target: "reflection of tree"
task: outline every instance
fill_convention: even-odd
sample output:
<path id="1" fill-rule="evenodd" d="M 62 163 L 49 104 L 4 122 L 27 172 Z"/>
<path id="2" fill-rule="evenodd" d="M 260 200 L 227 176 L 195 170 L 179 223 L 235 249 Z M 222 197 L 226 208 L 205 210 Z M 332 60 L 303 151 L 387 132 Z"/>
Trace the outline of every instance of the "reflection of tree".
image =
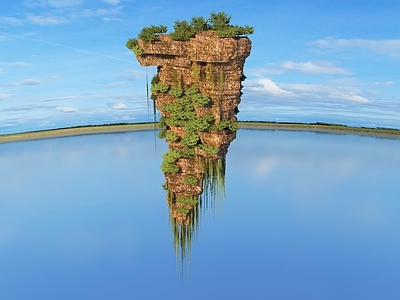
<path id="1" fill-rule="evenodd" d="M 183 167 L 178 174 L 165 174 L 166 178 L 166 183 L 164 186 L 167 192 L 167 202 L 170 209 L 170 219 L 177 259 L 181 261 L 183 267 L 187 255 L 190 255 L 192 239 L 196 238 L 196 234 L 199 226 L 199 219 L 202 213 L 207 209 L 215 207 L 217 201 L 221 201 L 225 190 L 225 158 L 206 158 L 199 155 L 181 164 Z M 185 182 L 185 178 L 193 178 L 187 176 L 193 176 L 197 181 Z M 197 171 L 197 174 L 192 173 Z"/>

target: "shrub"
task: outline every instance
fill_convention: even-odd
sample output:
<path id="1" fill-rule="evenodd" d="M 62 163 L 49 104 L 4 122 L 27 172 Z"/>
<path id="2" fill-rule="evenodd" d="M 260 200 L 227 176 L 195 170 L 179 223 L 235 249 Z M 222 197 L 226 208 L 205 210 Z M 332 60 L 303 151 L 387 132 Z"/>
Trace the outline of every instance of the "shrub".
<path id="1" fill-rule="evenodd" d="M 197 197 L 193 196 L 187 196 L 185 197 L 180 197 L 176 198 L 176 202 L 182 204 L 196 205 L 198 202 Z"/>
<path id="2" fill-rule="evenodd" d="M 158 137 L 161 139 L 165 138 L 167 133 L 165 128 L 163 129 L 161 129 L 158 134 Z"/>
<path id="3" fill-rule="evenodd" d="M 160 81 L 160 79 L 158 75 L 157 74 L 153 76 L 151 82 L 151 84 L 152 86 L 159 83 Z"/>
<path id="4" fill-rule="evenodd" d="M 192 147 L 187 147 L 185 148 L 180 150 L 181 157 L 186 158 L 190 158 L 194 156 L 195 154 L 195 149 Z"/>
<path id="5" fill-rule="evenodd" d="M 185 134 L 185 135 L 181 140 L 181 144 L 188 147 L 193 147 L 198 144 L 199 140 L 199 136 L 194 132 L 193 131 L 189 131 L 189 132 Z"/>
<path id="6" fill-rule="evenodd" d="M 190 175 L 186 176 L 184 179 L 184 183 L 191 185 L 196 185 L 198 182 L 198 178 L 194 176 Z"/>
<path id="7" fill-rule="evenodd" d="M 219 123 L 212 126 L 212 129 L 217 130 L 221 130 L 228 129 L 234 131 L 238 130 L 239 128 L 238 124 L 237 122 L 233 122 L 228 119 L 222 119 Z"/>
<path id="8" fill-rule="evenodd" d="M 231 16 L 228 15 L 224 12 L 218 12 L 220 13 L 211 12 L 209 20 L 211 29 L 216 31 L 220 37 L 230 37 L 248 35 L 254 33 L 254 28 L 247 25 L 244 26 L 232 25 L 230 23 Z"/>
<path id="9" fill-rule="evenodd" d="M 169 87 L 169 84 L 160 82 L 151 86 L 151 92 L 154 93 L 160 92 L 164 93 L 168 91 Z"/>
<path id="10" fill-rule="evenodd" d="M 167 92 L 171 95 L 177 98 L 181 97 L 183 94 L 183 90 L 179 88 L 174 87 L 172 88 Z"/>
<path id="11" fill-rule="evenodd" d="M 179 207 L 175 209 L 176 213 L 182 214 L 186 214 L 185 215 L 189 213 L 190 211 L 190 209 L 186 207 Z"/>
<path id="12" fill-rule="evenodd" d="M 161 168 L 164 173 L 170 173 L 174 174 L 178 173 L 179 169 L 180 168 L 176 165 L 171 163 L 169 163 L 164 160 L 162 163 Z"/>
<path id="13" fill-rule="evenodd" d="M 179 140 L 179 136 L 172 132 L 166 132 L 165 136 L 166 140 L 172 142 L 177 142 L 175 141 Z"/>
<path id="14" fill-rule="evenodd" d="M 169 163 L 173 163 L 178 160 L 181 156 L 179 151 L 174 149 L 170 149 L 163 155 L 164 161 L 168 162 Z"/>
<path id="15" fill-rule="evenodd" d="M 210 99 L 206 96 L 203 95 L 199 93 L 191 95 L 191 98 L 194 104 L 196 105 L 203 106 L 209 103 L 210 101 Z"/>
<path id="16" fill-rule="evenodd" d="M 190 26 L 195 33 L 210 29 L 210 25 L 208 24 L 207 20 L 202 17 L 192 17 L 190 24 Z"/>
<path id="17" fill-rule="evenodd" d="M 162 33 L 166 33 L 167 31 L 167 27 L 163 25 L 155 26 L 156 25 L 152 25 L 149 27 L 144 27 L 139 34 L 138 37 L 139 38 L 146 42 L 151 42 L 157 39 L 157 35 Z"/>
<path id="18" fill-rule="evenodd" d="M 185 94 L 189 96 L 195 94 L 199 93 L 199 88 L 197 86 L 193 85 L 189 87 L 185 90 Z"/>
<path id="19" fill-rule="evenodd" d="M 128 49 L 133 51 L 135 55 L 139 56 L 143 54 L 143 50 L 139 45 L 137 39 L 130 38 L 126 43 L 126 46 Z"/>
<path id="20" fill-rule="evenodd" d="M 202 144 L 201 143 L 200 148 L 207 153 L 214 155 L 216 155 L 218 152 L 218 148 L 214 147 L 215 146 Z"/>
<path id="21" fill-rule="evenodd" d="M 180 40 L 184 41 L 189 39 L 190 38 L 195 34 L 194 30 L 186 20 L 182 21 L 178 21 L 177 19 L 174 24 L 174 33 L 173 31 L 170 35 L 170 37 L 175 40 Z"/>

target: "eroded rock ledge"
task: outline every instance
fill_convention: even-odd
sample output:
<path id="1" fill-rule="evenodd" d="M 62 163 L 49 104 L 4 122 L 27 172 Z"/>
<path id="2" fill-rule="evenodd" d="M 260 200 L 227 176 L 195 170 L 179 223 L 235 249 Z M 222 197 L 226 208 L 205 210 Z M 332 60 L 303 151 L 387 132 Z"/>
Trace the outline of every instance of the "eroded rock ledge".
<path id="1" fill-rule="evenodd" d="M 157 75 L 152 88 L 157 108 L 163 117 L 165 125 L 165 136 L 169 146 L 169 152 L 164 155 L 163 171 L 166 178 L 167 199 L 172 211 L 173 218 L 181 225 L 189 225 L 192 221 L 190 217 L 191 213 L 198 203 L 198 196 L 203 192 L 204 180 L 208 181 L 208 186 L 217 187 L 209 181 L 220 179 L 224 174 L 224 160 L 230 144 L 236 137 L 237 122 L 236 115 L 241 96 L 241 83 L 245 78 L 243 71 L 245 60 L 250 54 L 251 48 L 251 40 L 246 37 L 221 37 L 213 30 L 205 30 L 198 33 L 193 37 L 185 41 L 174 40 L 167 34 L 158 34 L 155 41 L 147 42 L 138 38 L 137 42 L 142 54 L 136 56 L 141 66 L 157 66 Z M 196 97 L 200 98 L 201 102 L 195 101 Z"/>

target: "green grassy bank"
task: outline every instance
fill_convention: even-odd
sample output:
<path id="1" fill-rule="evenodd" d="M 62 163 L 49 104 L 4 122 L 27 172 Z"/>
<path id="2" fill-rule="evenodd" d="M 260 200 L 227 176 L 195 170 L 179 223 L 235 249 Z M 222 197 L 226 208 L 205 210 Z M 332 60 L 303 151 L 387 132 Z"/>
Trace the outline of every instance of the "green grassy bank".
<path id="1" fill-rule="evenodd" d="M 64 128 L 19 133 L 13 134 L 6 134 L 0 135 L 0 143 L 4 143 L 20 141 L 61 137 L 81 135 L 107 133 L 126 132 L 140 130 L 154 130 L 156 127 L 156 123 L 150 122 L 148 123 L 125 123 L 113 124 L 95 125 L 79 126 Z M 240 128 L 247 129 L 259 129 L 282 130 L 294 130 L 324 132 L 332 132 L 352 134 L 371 135 L 375 135 L 393 137 L 400 137 L 400 129 L 382 128 L 352 127 L 344 125 L 324 123 L 319 122 L 315 123 L 296 123 L 262 122 L 239 122 Z"/>

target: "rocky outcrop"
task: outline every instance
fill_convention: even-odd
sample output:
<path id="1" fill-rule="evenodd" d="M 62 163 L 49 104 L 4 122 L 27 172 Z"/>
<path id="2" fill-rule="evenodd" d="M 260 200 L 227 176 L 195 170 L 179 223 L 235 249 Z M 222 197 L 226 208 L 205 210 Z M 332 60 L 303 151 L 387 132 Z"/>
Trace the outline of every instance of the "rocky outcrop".
<path id="1" fill-rule="evenodd" d="M 184 90 L 191 86 L 197 86 L 201 94 L 206 95 L 211 99 L 211 105 L 196 107 L 196 113 L 201 117 L 211 112 L 217 125 L 222 119 L 235 120 L 235 112 L 240 101 L 241 91 L 241 82 L 243 78 L 243 68 L 245 60 L 249 55 L 251 50 L 251 41 L 246 37 L 232 37 L 222 38 L 217 35 L 215 31 L 209 30 L 198 33 L 187 41 L 174 41 L 167 34 L 158 35 L 158 39 L 153 42 L 145 42 L 139 39 L 138 42 L 144 53 L 136 58 L 142 66 L 158 66 L 158 76 L 161 82 L 180 88 Z M 163 116 L 167 115 L 162 108 L 164 104 L 173 102 L 175 98 L 167 93 L 157 93 L 157 107 Z"/>
<path id="2" fill-rule="evenodd" d="M 157 75 L 154 79 L 152 91 L 156 102 L 155 104 L 165 122 L 164 134 L 169 145 L 169 152 L 164 157 L 163 169 L 166 179 L 167 201 L 170 208 L 176 240 L 185 240 L 192 235 L 191 230 L 195 228 L 202 202 L 208 195 L 217 196 L 224 185 L 225 157 L 229 146 L 236 136 L 237 125 L 236 115 L 241 96 L 241 83 L 244 79 L 243 70 L 245 59 L 250 55 L 251 41 L 246 37 L 219 37 L 214 30 L 205 30 L 197 33 L 194 37 L 184 41 L 173 40 L 168 34 L 160 34 L 155 41 L 147 42 L 137 39 L 141 52 L 136 56 L 141 66 L 157 66 Z M 200 196 L 204 191 L 206 195 Z"/>

